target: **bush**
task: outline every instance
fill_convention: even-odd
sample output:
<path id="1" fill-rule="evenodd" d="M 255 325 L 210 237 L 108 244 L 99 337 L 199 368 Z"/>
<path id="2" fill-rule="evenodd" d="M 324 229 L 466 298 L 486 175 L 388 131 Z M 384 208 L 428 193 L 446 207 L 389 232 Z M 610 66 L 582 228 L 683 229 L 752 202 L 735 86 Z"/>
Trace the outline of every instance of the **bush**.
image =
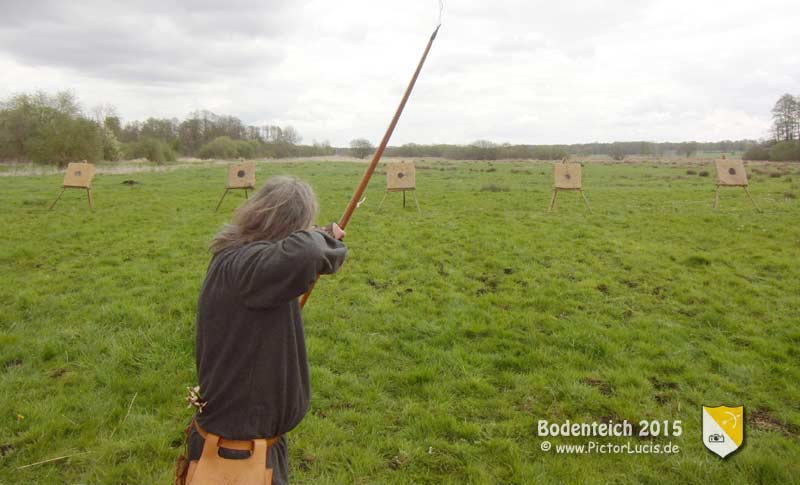
<path id="1" fill-rule="evenodd" d="M 768 147 L 761 145 L 756 145 L 748 148 L 742 156 L 743 160 L 758 161 L 770 161 L 770 153 Z"/>
<path id="2" fill-rule="evenodd" d="M 92 121 L 84 118 L 71 118 L 60 114 L 55 116 L 52 123 L 42 128 L 40 132 L 30 137 L 27 142 L 26 155 L 33 161 L 39 163 L 54 162 L 63 167 L 67 162 L 82 160 L 95 161 L 101 159 L 103 154 L 102 137 L 99 127 Z"/>
<path id="3" fill-rule="evenodd" d="M 238 158 L 251 159 L 260 157 L 271 158 L 281 158 L 285 157 L 298 156 L 299 152 L 302 147 L 298 145 L 293 145 L 286 142 L 276 142 L 266 143 L 256 140 L 239 140 L 233 139 L 227 136 L 220 136 L 205 144 L 197 151 L 197 157 L 204 159 L 234 159 Z"/>
<path id="4" fill-rule="evenodd" d="M 531 152 L 531 158 L 539 160 L 562 160 L 568 157 L 569 153 L 566 149 L 561 147 L 548 146 L 546 147 L 538 147 L 534 148 Z"/>
<path id="5" fill-rule="evenodd" d="M 261 150 L 261 146 L 258 141 L 252 140 L 247 141 L 243 140 L 236 140 L 235 144 L 237 155 L 237 157 L 248 159 L 256 158 Z"/>
<path id="6" fill-rule="evenodd" d="M 281 141 L 276 142 L 268 143 L 266 147 L 266 151 L 271 154 L 272 157 L 277 158 L 285 158 L 290 157 L 297 156 L 297 146 Z"/>
<path id="7" fill-rule="evenodd" d="M 701 177 L 708 177 L 710 175 L 708 171 L 702 170 L 704 171 L 700 171 L 698 175 Z"/>
<path id="8" fill-rule="evenodd" d="M 175 153 L 168 144 L 158 139 L 146 137 L 136 142 L 127 144 L 123 147 L 127 159 L 144 158 L 157 163 L 162 164 L 168 161 L 172 162 L 176 160 Z"/>
<path id="9" fill-rule="evenodd" d="M 202 146 L 198 152 L 198 157 L 204 159 L 231 159 L 239 157 L 238 144 L 234 140 L 227 136 L 220 136 Z"/>
<path id="10" fill-rule="evenodd" d="M 101 159 L 103 155 L 103 144 L 102 131 L 96 123 L 82 115 L 80 106 L 72 93 L 64 91 L 53 96 L 41 92 L 30 95 L 22 94 L 0 101 L 0 158 L 9 159 L 29 160 L 39 163 L 55 163 L 62 166 L 69 162 L 85 159 L 91 161 Z"/>
<path id="11" fill-rule="evenodd" d="M 769 154 L 770 158 L 769 159 L 773 161 L 800 161 L 800 142 L 794 141 L 785 141 L 776 144 L 771 147 Z"/>

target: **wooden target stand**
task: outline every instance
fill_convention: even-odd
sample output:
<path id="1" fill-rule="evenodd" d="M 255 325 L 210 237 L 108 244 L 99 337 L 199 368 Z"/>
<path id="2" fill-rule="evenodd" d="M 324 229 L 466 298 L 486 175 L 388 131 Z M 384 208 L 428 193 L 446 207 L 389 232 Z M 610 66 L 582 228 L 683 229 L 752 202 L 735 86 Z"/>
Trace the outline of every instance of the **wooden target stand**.
<path id="1" fill-rule="evenodd" d="M 69 163 L 67 167 L 62 186 L 62 190 L 56 199 L 49 208 L 49 211 L 53 209 L 64 193 L 68 189 L 81 189 L 86 190 L 88 202 L 90 210 L 93 209 L 91 190 L 91 183 L 95 173 L 95 166 L 90 163 L 85 161 Z"/>
<path id="2" fill-rule="evenodd" d="M 549 207 L 548 212 L 550 212 L 554 209 L 559 191 L 578 191 L 590 213 L 592 211 L 582 189 L 582 167 L 580 163 L 569 163 L 565 160 L 554 165 L 554 182 L 553 193 Z"/>
<path id="3" fill-rule="evenodd" d="M 724 157 L 722 159 L 716 160 L 715 165 L 717 176 L 714 200 L 714 209 L 718 209 L 720 187 L 742 187 L 757 212 L 761 212 L 751 195 L 748 188 L 748 181 L 746 171 L 742 160 L 729 160 Z"/>
<path id="4" fill-rule="evenodd" d="M 218 211 L 225 197 L 230 190 L 244 189 L 245 200 L 248 198 L 248 189 L 255 189 L 255 163 L 251 161 L 228 165 L 228 181 L 224 192 L 216 207 L 215 212 Z"/>
<path id="5" fill-rule="evenodd" d="M 386 165 L 387 181 L 387 189 L 378 207 L 379 211 L 390 192 L 402 192 L 403 196 L 403 207 L 406 208 L 406 192 L 411 190 L 418 212 L 422 212 L 416 195 L 415 172 L 415 166 L 413 162 L 404 162 L 392 163 Z"/>

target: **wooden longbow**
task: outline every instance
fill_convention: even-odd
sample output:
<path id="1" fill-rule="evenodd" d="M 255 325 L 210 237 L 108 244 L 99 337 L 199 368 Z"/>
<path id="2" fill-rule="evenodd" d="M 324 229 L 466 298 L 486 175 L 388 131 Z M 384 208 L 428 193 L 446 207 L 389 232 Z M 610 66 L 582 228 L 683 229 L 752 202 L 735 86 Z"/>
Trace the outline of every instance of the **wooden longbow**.
<path id="1" fill-rule="evenodd" d="M 441 26 L 441 21 L 432 34 L 428 43 L 395 113 L 386 131 L 380 144 L 360 181 L 341 218 L 338 223 L 341 228 L 345 229 L 365 190 L 370 180 L 372 175 L 378 164 L 396 126 L 413 89 L 421 71 L 430 50 Z M 305 306 L 314 288 L 316 281 L 302 297 L 300 302 L 301 308 Z"/>

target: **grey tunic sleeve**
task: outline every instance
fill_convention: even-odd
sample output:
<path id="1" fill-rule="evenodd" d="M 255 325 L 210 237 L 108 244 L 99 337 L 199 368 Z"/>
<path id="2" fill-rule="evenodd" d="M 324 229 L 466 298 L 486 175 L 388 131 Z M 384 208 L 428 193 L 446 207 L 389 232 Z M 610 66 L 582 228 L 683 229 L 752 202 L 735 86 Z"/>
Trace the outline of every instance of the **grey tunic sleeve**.
<path id="1" fill-rule="evenodd" d="M 334 274 L 344 261 L 348 250 L 343 243 L 319 231 L 311 231 L 299 231 L 280 241 L 254 243 L 238 252 L 231 262 L 230 275 L 235 275 L 236 283 L 246 306 L 253 308 L 267 308 L 276 306 L 298 297 L 309 289 L 319 274 Z"/>

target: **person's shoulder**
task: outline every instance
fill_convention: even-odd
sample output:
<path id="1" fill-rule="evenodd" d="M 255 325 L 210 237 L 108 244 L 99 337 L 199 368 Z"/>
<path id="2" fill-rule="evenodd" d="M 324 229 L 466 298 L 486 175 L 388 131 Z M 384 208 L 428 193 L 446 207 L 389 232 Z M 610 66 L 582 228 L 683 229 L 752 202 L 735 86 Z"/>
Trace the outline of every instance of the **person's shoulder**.
<path id="1" fill-rule="evenodd" d="M 233 261 L 252 254 L 262 252 L 275 244 L 272 241 L 255 241 L 241 245 L 223 249 L 212 256 L 211 264 L 220 264 L 226 261 Z"/>
<path id="2" fill-rule="evenodd" d="M 325 245 L 328 239 L 333 239 L 318 230 L 299 230 L 280 240 L 275 241 L 271 240 L 259 240 L 247 243 L 240 246 L 225 249 L 216 254 L 213 259 L 221 261 L 230 260 L 240 260 L 276 252 L 289 252 L 293 253 L 302 252 L 310 252 L 317 251 L 320 247 Z"/>

